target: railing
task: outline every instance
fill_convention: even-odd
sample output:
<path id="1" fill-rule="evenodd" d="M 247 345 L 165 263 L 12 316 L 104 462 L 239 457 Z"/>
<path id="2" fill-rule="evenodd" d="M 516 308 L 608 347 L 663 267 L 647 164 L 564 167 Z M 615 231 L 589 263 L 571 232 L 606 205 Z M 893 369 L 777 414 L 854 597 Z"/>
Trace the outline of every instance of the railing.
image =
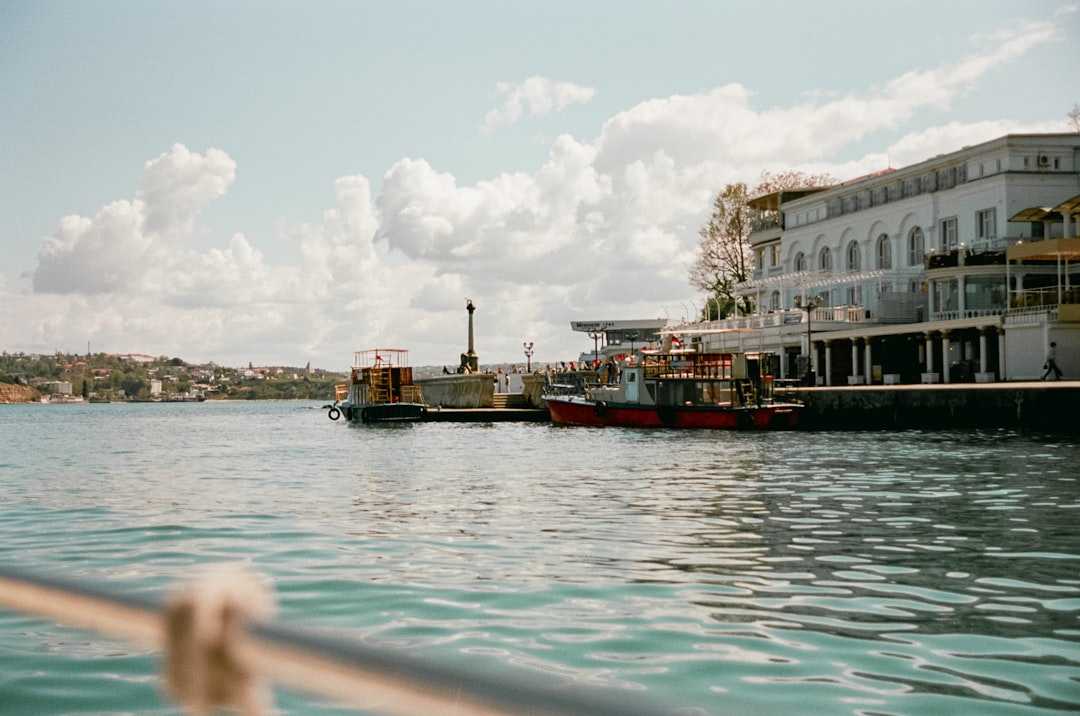
<path id="1" fill-rule="evenodd" d="M 1059 316 L 1059 305 L 1041 305 L 1010 308 L 1005 311 L 1003 316 L 1004 322 L 1010 325 L 1035 325 L 1047 321 L 1057 321 Z"/>
<path id="2" fill-rule="evenodd" d="M 1045 288 L 1026 290 L 1018 294 L 1013 294 L 1010 299 L 1010 308 L 1033 308 L 1043 306 L 1055 306 L 1059 304 L 1080 304 L 1080 287 L 1052 286 Z"/>
<path id="3" fill-rule="evenodd" d="M 674 712 L 672 706 L 649 703 L 646 698 L 563 684 L 552 686 L 550 680 L 516 674 L 465 669 L 460 663 L 438 663 L 419 659 L 405 651 L 335 639 L 262 620 L 266 604 L 273 601 L 263 581 L 256 575 L 228 572 L 205 575 L 164 602 L 151 601 L 141 595 L 104 593 L 97 585 L 29 575 L 0 566 L 0 606 L 113 638 L 121 638 L 164 653 L 162 680 L 168 693 L 194 713 L 213 713 L 216 707 L 232 707 L 248 715 L 276 713 L 262 681 L 268 681 L 337 700 L 354 708 L 388 714 L 481 714 L 490 716 L 526 713 L 555 716 L 638 716 Z M 98 687 L 108 688 L 104 676 Z"/>
<path id="4" fill-rule="evenodd" d="M 750 330 L 806 323 L 806 311 L 802 309 L 781 309 L 761 314 L 727 318 L 720 321 L 707 322 L 710 328 L 721 330 Z M 812 310 L 810 319 L 814 323 L 820 322 L 863 323 L 869 320 L 865 306 L 859 305 L 822 306 Z"/>
<path id="5" fill-rule="evenodd" d="M 925 258 L 925 268 L 929 270 L 962 266 L 989 265 L 1005 265 L 1006 261 L 1005 250 L 996 248 L 977 249 L 969 247 L 955 248 L 943 253 L 928 253 Z"/>
<path id="6" fill-rule="evenodd" d="M 1001 315 L 1005 312 L 1003 308 L 991 308 L 989 309 L 972 309 L 936 312 L 932 314 L 931 320 L 937 321 L 954 320 L 964 318 L 976 318 Z"/>
<path id="7" fill-rule="evenodd" d="M 755 218 L 750 220 L 750 232 L 753 233 L 779 228 L 781 227 L 780 216 L 780 212 L 771 212 L 770 214 Z"/>
<path id="8" fill-rule="evenodd" d="M 406 385 L 401 387 L 401 398 L 402 402 L 415 403 L 423 403 L 424 401 L 421 388 L 419 385 Z"/>

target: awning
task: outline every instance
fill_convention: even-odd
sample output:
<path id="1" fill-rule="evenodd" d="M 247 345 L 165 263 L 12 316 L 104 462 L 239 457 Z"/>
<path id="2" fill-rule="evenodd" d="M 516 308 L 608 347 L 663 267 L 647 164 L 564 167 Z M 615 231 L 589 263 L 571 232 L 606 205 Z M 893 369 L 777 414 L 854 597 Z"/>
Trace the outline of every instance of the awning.
<path id="1" fill-rule="evenodd" d="M 1080 212 L 1080 194 L 1054 207 L 1054 211 L 1062 215 L 1073 214 Z"/>
<path id="2" fill-rule="evenodd" d="M 1055 222 L 1063 220 L 1063 215 L 1054 208 L 1050 207 L 1030 207 L 1013 215 L 1009 220 L 1011 222 L 1041 222 L 1048 221 Z"/>
<path id="3" fill-rule="evenodd" d="M 1008 247 L 1006 251 L 1007 261 L 1028 260 L 1038 260 L 1055 261 L 1060 259 L 1070 261 L 1080 260 L 1080 238 L 1059 238 L 1027 242 L 1021 242 Z"/>

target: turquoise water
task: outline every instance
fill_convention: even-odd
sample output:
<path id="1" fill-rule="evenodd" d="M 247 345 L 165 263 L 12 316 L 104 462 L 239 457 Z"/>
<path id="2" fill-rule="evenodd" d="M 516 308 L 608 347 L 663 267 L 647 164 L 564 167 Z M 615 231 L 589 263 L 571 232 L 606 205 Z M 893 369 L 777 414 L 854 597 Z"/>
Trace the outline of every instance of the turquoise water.
<path id="1" fill-rule="evenodd" d="M 1033 714 L 1080 711 L 1080 446 L 1055 437 L 1007 432 L 735 433 L 566 428 L 526 424 L 442 424 L 354 426 L 330 422 L 314 403 L 256 403 L 0 406 L 0 560 L 7 566 L 80 581 L 108 591 L 158 598 L 202 564 L 243 561 L 273 580 L 283 623 L 481 672 L 521 673 L 719 714 Z M 18 614 L 0 611 L 0 714 L 177 713 L 159 693 L 157 654 Z M 275 702 L 284 713 L 345 713 L 324 700 L 278 690 Z"/>

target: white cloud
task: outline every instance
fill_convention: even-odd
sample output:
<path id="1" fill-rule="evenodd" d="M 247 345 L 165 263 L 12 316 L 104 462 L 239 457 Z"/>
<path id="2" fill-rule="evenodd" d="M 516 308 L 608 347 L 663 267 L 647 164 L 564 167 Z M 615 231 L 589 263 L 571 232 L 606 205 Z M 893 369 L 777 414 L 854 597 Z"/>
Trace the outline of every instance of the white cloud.
<path id="1" fill-rule="evenodd" d="M 144 221 L 143 230 L 148 234 L 159 234 L 166 237 L 182 237 L 189 233 L 196 215 L 212 200 L 224 195 L 235 179 L 236 164 L 223 150 L 209 149 L 205 156 L 193 153 L 181 144 L 175 144 L 170 151 L 146 163 L 136 196 L 136 202 L 141 203 Z"/>
<path id="2" fill-rule="evenodd" d="M 567 82 L 555 81 L 538 76 L 533 76 L 518 85 L 503 82 L 497 83 L 497 90 L 505 97 L 501 107 L 490 110 L 485 117 L 485 129 L 489 132 L 500 126 L 512 125 L 520 119 L 526 111 L 531 114 L 537 115 L 560 111 L 573 104 L 586 104 L 595 96 L 596 90 Z"/>
<path id="3" fill-rule="evenodd" d="M 238 232 L 219 247 L 199 252 L 189 246 L 201 210 L 224 196 L 237 176 L 236 163 L 223 151 L 192 152 L 181 144 L 147 163 L 133 197 L 109 203 L 92 217 L 69 216 L 43 243 L 30 287 L 1 284 L 0 335 L 20 337 L 20 349 L 50 351 L 86 344 L 220 362 L 272 362 L 345 367 L 353 349 L 382 344 L 411 348 L 414 363 L 455 365 L 467 342 L 464 297 L 476 300 L 477 349 L 483 360 L 522 360 L 521 342 L 535 341 L 538 361 L 573 358 L 584 345 L 567 325 L 570 320 L 593 317 L 623 318 L 690 315 L 695 309 L 686 273 L 713 196 L 729 181 L 755 182 L 762 169 L 826 172 L 843 179 L 906 164 L 1015 131 L 1062 131 L 1062 121 L 1023 125 L 1005 120 L 947 124 L 904 134 L 871 155 L 855 151 L 856 144 L 872 135 L 906 128 L 918 112 L 943 110 L 996 66 L 1047 40 L 1053 31 L 1044 23 L 1029 23 L 998 41 L 992 52 L 975 53 L 950 66 L 907 73 L 861 94 L 807 97 L 790 106 L 757 108 L 752 90 L 737 84 L 642 102 L 608 119 L 594 143 L 561 135 L 536 173 L 504 173 L 468 186 L 421 158 L 401 159 L 387 170 L 377 197 L 365 176 L 345 176 L 334 182 L 335 204 L 314 224 L 280 224 L 277 240 L 298 247 L 298 261 L 271 263 L 261 241 Z M 490 126 L 516 121 L 523 113 L 552 111 L 591 98 L 592 90 L 533 77 L 516 88 L 505 87 L 506 105 L 488 116 Z"/>

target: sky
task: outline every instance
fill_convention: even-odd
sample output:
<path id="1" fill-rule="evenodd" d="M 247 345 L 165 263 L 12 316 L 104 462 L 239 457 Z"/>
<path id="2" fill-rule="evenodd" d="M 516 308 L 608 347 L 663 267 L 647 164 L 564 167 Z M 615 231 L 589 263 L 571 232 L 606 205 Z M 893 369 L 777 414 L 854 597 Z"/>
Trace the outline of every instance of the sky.
<path id="1" fill-rule="evenodd" d="M 357 349 L 407 348 L 413 365 L 457 365 L 468 346 L 467 298 L 475 303 L 475 348 L 481 363 L 525 362 L 523 343 L 534 343 L 534 363 L 576 359 L 593 341 L 570 328 L 570 321 L 694 317 L 705 303 L 686 278 L 714 197 L 730 182 L 757 183 L 763 171 L 827 173 L 841 182 L 1010 134 L 1069 131 L 1066 115 L 1080 99 L 1080 4 L 1074 0 L 906 0 L 902 3 L 826 0 L 759 3 L 695 0 L 295 2 L 0 0 L 0 352 L 144 353 L 226 365 L 283 365 L 345 370 Z"/>

